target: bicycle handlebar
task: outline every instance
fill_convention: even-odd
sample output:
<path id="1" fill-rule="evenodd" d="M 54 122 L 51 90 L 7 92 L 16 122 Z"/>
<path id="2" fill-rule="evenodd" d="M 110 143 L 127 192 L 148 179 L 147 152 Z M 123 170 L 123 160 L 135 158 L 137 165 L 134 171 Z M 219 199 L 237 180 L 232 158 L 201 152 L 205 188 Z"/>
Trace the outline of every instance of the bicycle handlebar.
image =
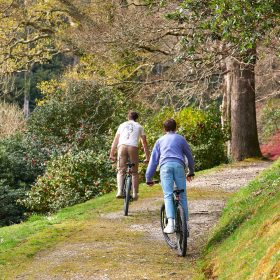
<path id="1" fill-rule="evenodd" d="M 152 181 L 146 182 L 147 185 L 152 186 L 155 184 L 159 183 L 159 180 L 154 180 Z"/>

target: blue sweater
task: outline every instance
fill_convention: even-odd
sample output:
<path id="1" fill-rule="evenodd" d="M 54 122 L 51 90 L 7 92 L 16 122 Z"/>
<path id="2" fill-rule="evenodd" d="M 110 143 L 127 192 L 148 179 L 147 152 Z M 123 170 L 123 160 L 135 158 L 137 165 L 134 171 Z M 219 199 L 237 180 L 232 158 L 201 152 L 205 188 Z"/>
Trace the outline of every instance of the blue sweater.
<path id="1" fill-rule="evenodd" d="M 185 166 L 185 157 L 187 157 L 188 161 L 189 174 L 194 174 L 194 162 L 190 148 L 185 138 L 180 135 L 173 132 L 169 132 L 165 134 L 165 135 L 158 139 L 154 146 L 146 173 L 146 182 L 150 182 L 155 172 L 158 165 L 162 166 L 165 162 L 177 162 Z"/>

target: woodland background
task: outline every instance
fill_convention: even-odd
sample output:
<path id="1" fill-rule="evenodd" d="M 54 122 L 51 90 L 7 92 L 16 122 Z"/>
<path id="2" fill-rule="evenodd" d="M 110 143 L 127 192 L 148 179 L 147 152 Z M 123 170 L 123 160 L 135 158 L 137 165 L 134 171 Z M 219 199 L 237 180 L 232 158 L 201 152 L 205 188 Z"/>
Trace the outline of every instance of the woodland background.
<path id="1" fill-rule="evenodd" d="M 0 0 L 0 120 L 0 226 L 22 222 L 32 213 L 49 213 L 111 191 L 115 188 L 115 171 L 108 160 L 108 152 L 118 125 L 126 119 L 127 110 L 132 109 L 140 112 L 140 123 L 144 125 L 150 149 L 162 132 L 162 122 L 168 117 L 174 117 L 179 123 L 178 133 L 184 135 L 190 144 L 196 161 L 196 170 L 206 169 L 229 161 L 261 156 L 260 143 L 263 155 L 275 160 L 280 153 L 279 146 L 280 100 L 280 41 L 280 2 L 271 0 L 233 0 L 140 1 L 56 0 L 43 1 L 35 0 Z M 140 168 L 143 175 L 145 166 Z"/>

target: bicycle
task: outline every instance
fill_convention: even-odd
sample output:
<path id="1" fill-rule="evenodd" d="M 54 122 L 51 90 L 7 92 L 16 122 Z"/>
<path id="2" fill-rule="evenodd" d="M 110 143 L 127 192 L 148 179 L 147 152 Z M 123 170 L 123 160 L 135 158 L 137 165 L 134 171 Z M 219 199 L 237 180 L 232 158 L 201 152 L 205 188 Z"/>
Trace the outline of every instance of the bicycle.
<path id="1" fill-rule="evenodd" d="M 174 233 L 170 234 L 164 233 L 164 229 L 167 225 L 168 220 L 166 216 L 165 208 L 165 204 L 163 203 L 160 210 L 161 227 L 164 238 L 168 245 L 173 249 L 177 249 L 179 255 L 184 257 L 186 255 L 187 247 L 187 239 L 189 235 L 187 227 L 186 214 L 182 205 L 180 201 L 180 193 L 185 191 L 182 189 L 175 189 L 173 192 L 173 199 L 175 214 L 175 218 Z"/>
<path id="2" fill-rule="evenodd" d="M 168 220 L 165 209 L 165 203 L 163 203 L 160 209 L 160 220 L 162 232 L 165 240 L 169 246 L 173 249 L 177 249 L 180 256 L 185 256 L 187 249 L 187 239 L 189 236 L 188 228 L 187 227 L 186 214 L 182 205 L 180 201 L 180 193 L 184 192 L 184 189 L 179 189 L 175 188 L 173 192 L 173 201 L 175 216 L 174 233 L 169 234 L 164 232 L 165 227 L 167 226 Z M 160 181 L 152 181 L 150 182 L 146 182 L 147 185 L 152 186 Z"/>
<path id="3" fill-rule="evenodd" d="M 129 203 L 134 200 L 131 194 L 132 188 L 132 167 L 135 166 L 135 163 L 128 162 L 127 164 L 126 162 L 127 168 L 124 179 L 122 190 L 124 201 L 124 215 L 127 216 L 128 216 Z M 145 161 L 143 160 L 139 160 L 138 163 L 145 163 Z M 114 163 L 117 161 L 114 161 L 110 163 Z"/>
<path id="4" fill-rule="evenodd" d="M 125 175 L 123 187 L 124 205 L 124 215 L 127 216 L 128 216 L 129 202 L 133 201 L 132 194 L 131 196 L 132 182 L 132 167 L 135 166 L 135 163 L 131 163 L 129 162 L 125 165 L 127 165 L 127 170 Z"/>

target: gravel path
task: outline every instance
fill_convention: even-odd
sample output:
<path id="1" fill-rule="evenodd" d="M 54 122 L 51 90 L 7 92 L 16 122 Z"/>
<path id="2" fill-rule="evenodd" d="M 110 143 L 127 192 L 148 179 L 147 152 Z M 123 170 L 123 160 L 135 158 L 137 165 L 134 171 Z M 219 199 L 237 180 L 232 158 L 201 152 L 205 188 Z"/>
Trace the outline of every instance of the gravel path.
<path id="1" fill-rule="evenodd" d="M 201 249 L 209 232 L 214 226 L 218 219 L 225 203 L 224 197 L 210 196 L 201 199 L 197 198 L 189 201 L 191 234 L 189 241 L 188 253 L 186 258 L 179 258 L 174 251 L 168 248 L 163 239 L 159 223 L 159 206 L 162 200 L 161 198 L 154 198 L 140 199 L 131 205 L 130 217 L 124 217 L 122 211 L 107 214 L 89 224 L 79 233 L 75 234 L 69 242 L 60 244 L 50 250 L 39 253 L 25 272 L 17 276 L 16 279 L 40 279 L 44 280 L 81 279 L 107 280 L 118 279 L 151 279 L 175 279 L 193 279 L 195 275 L 195 262 L 199 257 Z M 189 191 L 193 193 L 197 190 L 217 193 L 221 192 L 231 194 L 246 184 L 255 177 L 271 163 L 262 161 L 254 163 L 243 163 L 236 166 L 232 166 L 204 175 L 198 175 L 190 185 Z"/>

